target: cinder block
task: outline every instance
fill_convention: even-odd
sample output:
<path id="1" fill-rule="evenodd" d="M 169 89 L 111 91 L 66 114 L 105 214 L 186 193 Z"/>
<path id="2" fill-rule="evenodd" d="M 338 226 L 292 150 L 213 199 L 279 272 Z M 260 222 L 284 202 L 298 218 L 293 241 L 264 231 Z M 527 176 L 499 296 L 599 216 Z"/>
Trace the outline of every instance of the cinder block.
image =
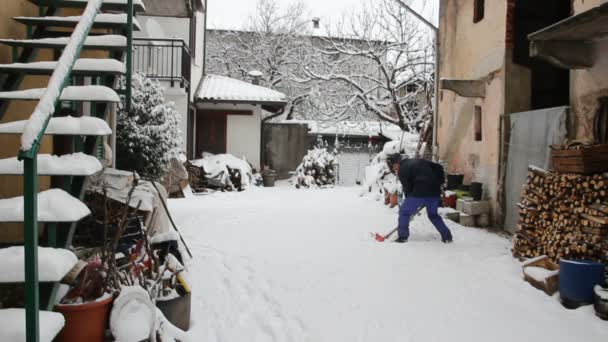
<path id="1" fill-rule="evenodd" d="M 457 210 L 461 212 L 462 212 L 462 209 L 463 211 L 465 201 L 462 199 L 458 199 L 456 205 L 456 210 Z"/>
<path id="2" fill-rule="evenodd" d="M 490 215 L 488 214 L 480 214 L 480 215 L 476 217 L 476 222 L 478 227 L 488 227 L 490 224 Z"/>
<path id="3" fill-rule="evenodd" d="M 490 202 L 488 201 L 472 201 L 470 202 L 464 202 L 463 208 L 462 212 L 466 214 L 474 216 L 484 214 L 489 214 L 490 210 Z"/>
<path id="4" fill-rule="evenodd" d="M 462 213 L 461 212 L 459 219 L 459 223 L 464 226 L 470 227 L 474 227 L 475 225 L 475 217 L 473 216 Z"/>
<path id="5" fill-rule="evenodd" d="M 451 212 L 446 214 L 445 213 L 445 218 L 453 221 L 458 223 L 460 220 L 460 212 Z"/>

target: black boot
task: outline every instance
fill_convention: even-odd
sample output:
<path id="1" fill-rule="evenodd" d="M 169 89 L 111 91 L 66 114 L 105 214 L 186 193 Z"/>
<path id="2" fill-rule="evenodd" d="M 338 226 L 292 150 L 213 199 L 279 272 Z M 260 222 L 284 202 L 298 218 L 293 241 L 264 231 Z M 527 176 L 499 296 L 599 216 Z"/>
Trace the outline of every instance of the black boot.
<path id="1" fill-rule="evenodd" d="M 397 243 L 403 243 L 408 242 L 408 238 L 402 238 L 400 237 L 396 240 L 394 241 Z"/>

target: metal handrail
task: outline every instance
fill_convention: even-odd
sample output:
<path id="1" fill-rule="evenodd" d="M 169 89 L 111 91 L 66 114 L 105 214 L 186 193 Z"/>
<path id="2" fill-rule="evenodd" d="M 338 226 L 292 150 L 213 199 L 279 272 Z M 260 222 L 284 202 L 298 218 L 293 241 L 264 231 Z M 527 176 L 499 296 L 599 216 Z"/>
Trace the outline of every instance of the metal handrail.
<path id="1" fill-rule="evenodd" d="M 181 87 L 189 88 L 190 84 L 191 49 L 183 39 L 175 38 L 135 38 L 133 46 L 134 54 L 134 69 L 140 71 L 148 77 L 159 80 L 169 81 L 173 87 L 175 81 L 179 82 Z"/>
<path id="2" fill-rule="evenodd" d="M 40 144 L 50 120 L 60 100 L 62 92 L 69 82 L 75 62 L 81 52 L 93 25 L 95 18 L 100 11 L 103 0 L 89 0 L 79 22 L 76 26 L 59 60 L 57 69 L 53 72 L 46 90 L 27 123 L 21 138 L 21 147 L 18 158 L 24 161 L 24 229 L 26 308 L 26 342 L 38 342 L 40 337 L 39 324 L 38 235 L 37 204 L 38 185 L 37 156 L 40 148 Z M 130 10 L 128 14 L 132 17 L 133 0 L 127 0 Z M 133 29 L 129 26 L 128 31 Z"/>

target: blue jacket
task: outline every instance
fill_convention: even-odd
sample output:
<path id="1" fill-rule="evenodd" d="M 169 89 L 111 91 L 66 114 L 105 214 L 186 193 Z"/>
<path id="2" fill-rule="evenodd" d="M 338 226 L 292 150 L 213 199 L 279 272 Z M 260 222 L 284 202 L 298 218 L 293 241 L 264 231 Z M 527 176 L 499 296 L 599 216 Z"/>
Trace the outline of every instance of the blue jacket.
<path id="1" fill-rule="evenodd" d="M 402 185 L 404 194 L 408 197 L 416 197 L 420 198 L 437 197 L 441 197 L 441 187 L 445 181 L 445 177 L 443 167 L 436 163 L 422 159 L 405 159 L 400 164 L 399 178 Z"/>

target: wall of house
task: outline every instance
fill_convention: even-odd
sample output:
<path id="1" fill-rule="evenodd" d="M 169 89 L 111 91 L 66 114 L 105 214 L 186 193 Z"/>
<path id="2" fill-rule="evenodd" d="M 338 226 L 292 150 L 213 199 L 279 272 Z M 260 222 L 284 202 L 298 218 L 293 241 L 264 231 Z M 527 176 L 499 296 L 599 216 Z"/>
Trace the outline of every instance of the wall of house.
<path id="1" fill-rule="evenodd" d="M 506 25 L 507 1 L 486 1 L 484 19 L 477 23 L 473 23 L 474 0 L 440 0 L 440 78 L 462 79 L 466 80 L 485 79 L 486 94 L 485 98 L 464 98 L 451 91 L 440 89 L 438 135 L 439 159 L 448 162 L 449 172 L 465 174 L 465 182 L 476 181 L 484 183 L 485 187 L 484 191 L 488 199 L 495 201 L 497 197 L 499 154 L 500 147 L 499 138 L 501 116 L 504 112 L 504 94 L 505 74 L 504 69 L 506 45 Z M 482 108 L 482 141 L 475 141 L 474 119 L 475 105 Z"/>
<path id="2" fill-rule="evenodd" d="M 261 134 L 262 110 L 260 106 L 248 105 L 218 104 L 205 104 L 199 106 L 199 111 L 210 110 L 224 111 L 228 113 L 227 122 L 226 152 L 240 158 L 245 158 L 255 169 L 260 170 L 261 146 Z M 254 115 L 230 115 L 230 110 L 235 111 L 251 111 Z"/>
<path id="3" fill-rule="evenodd" d="M 574 119 L 574 132 L 573 136 L 577 139 L 593 139 L 593 123 L 594 117 L 598 109 L 598 98 L 608 96 L 608 57 L 608 40 L 597 42 L 594 51 L 594 59 L 596 63 L 593 68 L 582 70 L 571 70 L 571 84 L 570 91 L 572 112 Z M 608 2 L 608 0 L 573 0 L 573 8 L 576 15 L 592 8 Z"/>

